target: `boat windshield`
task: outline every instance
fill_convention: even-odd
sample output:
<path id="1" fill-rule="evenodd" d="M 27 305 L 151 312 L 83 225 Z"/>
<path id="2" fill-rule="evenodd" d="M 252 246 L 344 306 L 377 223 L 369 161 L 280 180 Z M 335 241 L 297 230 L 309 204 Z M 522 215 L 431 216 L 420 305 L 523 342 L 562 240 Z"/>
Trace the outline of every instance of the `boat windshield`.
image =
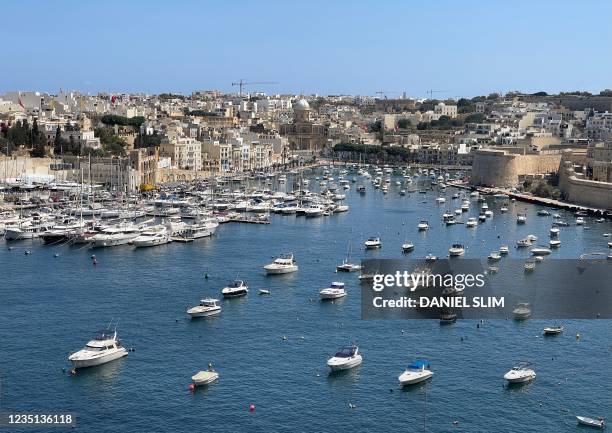
<path id="1" fill-rule="evenodd" d="M 230 283 L 229 287 L 238 288 L 242 286 L 243 285 L 243 281 L 239 280 L 237 280 L 231 283 Z"/>
<path id="2" fill-rule="evenodd" d="M 356 347 L 344 347 L 339 350 L 335 355 L 335 357 L 346 358 L 354 356 L 354 355 L 356 351 Z"/>
<path id="3" fill-rule="evenodd" d="M 331 286 L 329 287 L 332 288 L 341 289 L 345 287 L 344 283 L 340 282 L 332 282 Z"/>
<path id="4" fill-rule="evenodd" d="M 413 370 L 421 370 L 425 368 L 429 368 L 429 362 L 426 360 L 417 360 L 413 362 L 408 366 L 408 369 Z"/>

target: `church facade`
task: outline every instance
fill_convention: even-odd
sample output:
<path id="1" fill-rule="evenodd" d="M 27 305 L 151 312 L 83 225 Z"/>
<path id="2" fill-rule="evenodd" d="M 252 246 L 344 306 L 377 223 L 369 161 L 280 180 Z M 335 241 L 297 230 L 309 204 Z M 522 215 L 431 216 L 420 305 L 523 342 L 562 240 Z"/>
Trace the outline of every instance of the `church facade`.
<path id="1" fill-rule="evenodd" d="M 314 122 L 311 118 L 311 110 L 307 101 L 302 99 L 293 105 L 294 114 L 293 123 L 289 124 L 282 124 L 280 127 L 280 133 L 287 137 L 291 149 L 298 150 L 322 150 L 327 143 L 328 134 L 328 130 L 327 126 Z"/>

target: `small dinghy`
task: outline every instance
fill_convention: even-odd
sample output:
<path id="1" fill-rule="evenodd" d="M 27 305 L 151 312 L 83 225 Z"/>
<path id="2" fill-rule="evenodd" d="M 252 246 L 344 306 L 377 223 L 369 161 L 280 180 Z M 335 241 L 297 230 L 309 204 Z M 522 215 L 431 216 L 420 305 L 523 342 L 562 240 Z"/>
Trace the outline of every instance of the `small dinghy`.
<path id="1" fill-rule="evenodd" d="M 602 418 L 595 419 L 587 417 L 577 416 L 576 417 L 576 418 L 579 424 L 602 429 L 605 427 L 604 419 Z"/>
<path id="2" fill-rule="evenodd" d="M 204 386 L 209 384 L 215 381 L 219 378 L 219 374 L 214 371 L 200 371 L 191 378 L 195 386 Z"/>

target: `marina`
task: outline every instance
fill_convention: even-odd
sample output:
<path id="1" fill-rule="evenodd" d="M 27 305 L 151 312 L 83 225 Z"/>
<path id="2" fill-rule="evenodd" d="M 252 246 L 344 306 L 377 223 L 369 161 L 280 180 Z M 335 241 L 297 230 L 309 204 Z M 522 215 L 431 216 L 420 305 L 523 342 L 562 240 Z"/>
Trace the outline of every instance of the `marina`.
<path id="1" fill-rule="evenodd" d="M 268 212 L 235 210 L 244 198 L 204 200 L 198 211 L 204 219 L 215 224 L 214 233 L 192 242 L 165 242 L 143 249 L 135 244 L 153 242 L 158 233 L 168 233 L 186 240 L 190 218 L 144 216 L 116 224 L 129 239 L 137 229 L 138 236 L 118 246 L 93 248 L 92 241 L 78 240 L 45 243 L 39 238 L 0 241 L 0 261 L 7 275 L 0 313 L 20 332 L 2 334 L 6 347 L 21 347 L 17 356 L 0 359 L 1 370 L 20 372 L 2 378 L 5 397 L 20 408 L 35 400 L 38 407 L 53 407 L 55 394 L 83 417 L 82 426 L 93 429 L 100 425 L 94 414 L 96 405 L 103 404 L 118 415 L 105 423 L 105 428 L 137 428 L 128 415 L 130 410 L 151 411 L 151 419 L 162 424 L 180 422 L 186 430 L 198 425 L 204 405 L 209 421 L 221 423 L 238 414 L 222 431 L 272 427 L 285 412 L 307 421 L 318 431 L 332 431 L 349 421 L 374 429 L 388 417 L 390 428 L 403 429 L 403 423 L 392 415 L 409 407 L 420 417 L 424 412 L 424 397 L 420 383 L 399 389 L 398 373 L 413 358 L 413 370 L 424 369 L 424 358 L 435 365 L 436 374 L 427 381 L 427 421 L 432 431 L 452 429 L 454 420 L 469 431 L 480 431 L 496 416 L 498 432 L 510 432 L 542 424 L 555 431 L 573 431 L 578 413 L 594 413 L 590 400 L 605 408 L 612 404 L 609 383 L 592 374 L 596 367 L 580 363 L 586 357 L 608 353 L 608 321 L 563 321 L 565 332 L 544 340 L 541 330 L 551 325 L 535 319 L 483 322 L 463 321 L 449 314 L 441 321 L 361 321 L 359 272 L 336 272 L 338 264 L 358 264 L 363 258 L 399 258 L 407 248 L 413 257 L 446 258 L 455 244 L 457 259 L 490 257 L 503 268 L 505 257 L 528 260 L 541 239 L 548 245 L 553 216 L 538 215 L 539 207 L 489 196 L 472 196 L 461 190 L 430 185 L 430 175 L 411 168 L 418 191 L 400 194 L 405 187 L 404 169 L 392 171 L 387 194 L 375 187 L 375 167 L 361 169 L 372 173 L 372 180 L 350 167 L 344 178 L 357 180 L 341 193 L 349 210 L 305 219 L 296 200 L 296 211 L 275 212 L 272 197 Z M 564 242 L 553 249 L 535 251 L 555 258 L 576 259 L 584 254 L 609 254 L 607 233 L 612 232 L 611 224 L 586 215 L 579 226 L 574 214 L 560 209 L 560 221 L 568 221 L 554 237 Z M 83 338 L 112 318 L 120 320 L 119 331 L 126 347 L 135 348 L 128 356 L 68 376 L 70 350 L 83 345 Z M 244 193 L 264 197 L 296 194 L 299 176 L 310 179 L 310 199 L 332 206 L 337 202 L 314 180 L 326 171 L 337 178 L 343 168 L 322 167 L 302 175 L 286 173 L 284 182 L 274 178 L 269 193 L 258 192 L 257 179 L 244 183 Z M 520 359 L 528 359 L 537 369 L 538 379 L 517 388 L 503 388 L 502 375 Z M 356 343 L 359 358 L 344 368 L 326 365 L 334 347 Z M 484 202 L 493 214 L 467 231 L 463 224 L 446 224 L 442 214 L 450 214 L 461 223 L 478 216 Z M 18 376 L 47 375 L 47 388 L 21 390 Z M 241 218 L 267 218 L 269 224 L 229 224 L 233 212 Z M 200 370 L 202 385 L 187 393 L 190 377 Z M 150 396 L 146 406 L 132 396 L 135 389 Z M 258 419 L 244 418 L 251 403 L 257 406 Z M 326 302 L 319 300 L 322 287 L 335 290 Z M 201 370 L 212 362 L 221 378 Z M 455 215 L 463 200 L 469 203 L 465 212 Z M 73 227 L 78 236 L 86 238 L 83 228 Z M 364 245 L 369 238 L 376 240 L 374 249 Z M 40 349 L 49 355 L 44 359 L 34 356 Z M 525 215 L 525 224 L 516 224 L 517 215 Z M 47 305 L 44 315 L 38 312 L 40 303 Z M 189 313 L 199 298 L 201 308 Z M 419 230 L 420 222 L 427 221 L 427 230 Z M 365 195 L 356 190 L 359 183 L 365 187 Z M 37 207 L 32 212 L 54 214 Z M 41 328 L 55 336 L 51 342 Z M 486 403 L 487 414 L 476 409 Z M 530 246 L 518 249 L 520 239 Z M 152 335 L 159 344 L 150 348 Z"/>

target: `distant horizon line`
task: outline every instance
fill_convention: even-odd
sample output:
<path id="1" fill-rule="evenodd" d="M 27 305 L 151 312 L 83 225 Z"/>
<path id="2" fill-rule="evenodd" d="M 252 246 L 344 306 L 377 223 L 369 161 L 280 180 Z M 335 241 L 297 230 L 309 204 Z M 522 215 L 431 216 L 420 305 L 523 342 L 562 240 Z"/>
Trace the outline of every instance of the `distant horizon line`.
<path id="1" fill-rule="evenodd" d="M 187 91 L 173 91 L 169 90 L 160 92 L 154 91 L 120 91 L 100 90 L 93 92 L 76 89 L 64 89 L 60 86 L 59 91 L 39 90 L 3 90 L 1 96 L 10 93 L 34 93 L 47 94 L 51 96 L 56 96 L 62 93 L 76 93 L 89 96 L 108 95 L 144 95 L 148 96 L 171 95 L 189 97 L 196 93 L 212 93 L 216 92 L 222 95 L 246 96 L 251 95 L 306 97 L 310 98 L 315 97 L 371 97 L 377 99 L 382 99 L 447 100 L 471 99 L 477 97 L 486 97 L 495 94 L 503 97 L 509 94 L 515 94 L 518 96 L 604 96 L 608 97 L 612 96 L 612 89 L 608 88 L 602 89 L 596 92 L 592 92 L 588 90 L 563 90 L 555 92 L 542 90 L 534 92 L 527 92 L 516 90 L 512 90 L 505 92 L 495 91 L 467 96 L 464 95 L 460 96 L 437 97 L 427 96 L 413 96 L 406 92 L 389 92 L 398 96 L 376 95 L 381 92 L 379 91 L 372 94 L 330 93 L 278 92 L 253 91 L 240 93 L 239 91 L 234 92 L 217 89 L 203 89 Z M 606 92 L 611 94 L 601 95 Z M 407 95 L 403 98 L 403 93 Z"/>

